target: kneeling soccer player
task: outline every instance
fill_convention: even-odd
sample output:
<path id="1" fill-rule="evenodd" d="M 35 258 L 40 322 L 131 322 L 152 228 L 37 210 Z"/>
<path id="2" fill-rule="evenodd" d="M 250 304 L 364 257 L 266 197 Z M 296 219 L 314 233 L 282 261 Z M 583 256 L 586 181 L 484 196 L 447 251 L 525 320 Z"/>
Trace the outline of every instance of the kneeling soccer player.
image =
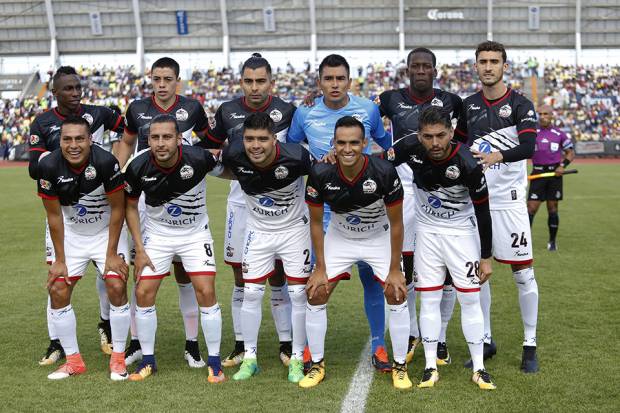
<path id="1" fill-rule="evenodd" d="M 133 381 L 143 380 L 157 370 L 154 352 L 157 318 L 155 306 L 155 298 L 162 279 L 170 274 L 170 266 L 175 255 L 180 257 L 183 266 L 192 281 L 200 309 L 200 319 L 209 354 L 208 360 L 209 382 L 222 382 L 225 378 L 220 366 L 221 312 L 216 299 L 215 286 L 216 269 L 206 203 L 206 188 L 205 175 L 216 166 L 216 161 L 210 152 L 198 147 L 181 145 L 182 137 L 175 117 L 165 114 L 154 116 L 151 122 L 148 140 L 150 148 L 139 153 L 128 165 L 125 175 L 127 187 L 126 217 L 136 248 L 135 267 L 137 280 L 136 295 L 136 323 L 138 335 L 144 358 L 129 379 Z M 146 194 L 145 233 L 140 233 L 140 217 L 138 211 L 138 200 L 142 192 Z"/>
<path id="2" fill-rule="evenodd" d="M 128 377 L 124 360 L 125 343 L 130 323 L 126 287 L 128 249 L 126 236 L 121 236 L 124 213 L 123 177 L 115 157 L 92 143 L 89 123 L 84 118 L 72 117 L 64 120 L 60 132 L 60 147 L 41 160 L 38 165 L 38 194 L 43 199 L 55 252 L 55 260 L 50 267 L 48 275 L 48 286 L 51 303 L 51 320 L 66 355 L 67 362 L 47 377 L 56 380 L 83 373 L 87 370 L 78 348 L 76 329 L 76 317 L 70 301 L 73 290 L 78 280 L 83 276 L 90 261 L 94 262 L 104 278 L 110 303 L 110 317 L 113 345 L 110 367 L 112 380 L 123 380 Z"/>
<path id="3" fill-rule="evenodd" d="M 325 377 L 323 358 L 327 321 L 326 306 L 330 295 L 340 279 L 349 279 L 352 265 L 360 260 L 368 263 L 373 270 L 375 278 L 384 285 L 384 293 L 389 307 L 389 328 L 394 356 L 392 367 L 392 376 L 394 387 L 403 389 L 411 388 L 412 384 L 407 375 L 406 358 L 409 334 L 409 317 L 405 279 L 400 269 L 400 260 L 403 236 L 402 210 L 403 190 L 397 172 L 389 162 L 362 153 L 368 141 L 364 136 L 364 125 L 352 116 L 345 116 L 336 122 L 334 136 L 336 164 L 323 163 L 315 165 L 311 171 L 306 188 L 306 201 L 310 208 L 312 244 L 316 258 L 315 268 L 307 284 L 308 303 L 306 313 L 306 328 L 313 366 L 299 384 L 303 388 L 317 386 Z M 322 225 L 324 202 L 331 208 L 332 218 L 324 236 Z"/>
<path id="4" fill-rule="evenodd" d="M 278 142 L 274 133 L 274 123 L 269 114 L 257 111 L 244 121 L 243 139 L 235 141 L 224 149 L 222 162 L 238 180 L 243 192 L 248 213 L 242 264 L 244 286 L 244 297 L 241 309 L 241 323 L 245 352 L 239 371 L 232 378 L 236 380 L 246 380 L 258 372 L 257 357 L 258 334 L 262 316 L 261 305 L 267 279 L 275 274 L 274 260 L 281 259 L 288 283 L 288 291 L 292 304 L 292 353 L 289 365 L 288 381 L 298 383 L 303 377 L 303 354 L 306 337 L 305 317 L 307 300 L 305 286 L 311 270 L 310 255 L 311 242 L 310 237 L 308 211 L 304 201 L 304 185 L 303 176 L 309 174 L 311 167 L 310 153 L 300 145 Z"/>

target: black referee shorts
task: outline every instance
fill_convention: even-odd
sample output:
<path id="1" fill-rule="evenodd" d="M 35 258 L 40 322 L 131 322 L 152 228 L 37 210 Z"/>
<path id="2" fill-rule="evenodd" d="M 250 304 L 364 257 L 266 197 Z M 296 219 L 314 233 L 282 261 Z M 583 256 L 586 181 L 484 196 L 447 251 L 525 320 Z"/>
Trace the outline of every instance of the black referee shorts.
<path id="1" fill-rule="evenodd" d="M 528 200 L 537 201 L 543 201 L 554 200 L 558 201 L 563 199 L 563 176 L 555 177 L 543 178 L 532 180 L 530 183 L 528 195 Z M 532 174 L 538 174 L 548 172 L 553 172 L 558 167 L 558 163 L 553 165 L 534 165 L 532 172 Z"/>

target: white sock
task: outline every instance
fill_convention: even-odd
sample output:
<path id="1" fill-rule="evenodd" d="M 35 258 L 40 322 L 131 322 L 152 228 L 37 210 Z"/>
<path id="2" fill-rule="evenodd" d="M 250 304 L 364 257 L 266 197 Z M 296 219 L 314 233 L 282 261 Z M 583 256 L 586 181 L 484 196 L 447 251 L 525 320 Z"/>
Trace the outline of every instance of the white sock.
<path id="1" fill-rule="evenodd" d="M 54 324 L 52 318 L 51 299 L 48 293 L 46 312 L 47 323 L 50 340 L 57 340 L 58 338 Z"/>
<path id="2" fill-rule="evenodd" d="M 280 342 L 289 342 L 292 340 L 291 301 L 288 292 L 288 287 L 286 283 L 280 287 L 271 286 L 271 310 L 274 321 Z"/>
<path id="3" fill-rule="evenodd" d="M 76 317 L 71 304 L 63 308 L 55 309 L 51 309 L 51 317 L 53 325 L 62 346 L 67 356 L 79 353 L 79 350 L 76 333 Z"/>
<path id="4" fill-rule="evenodd" d="M 463 333 L 468 345 L 473 365 L 473 371 L 477 371 L 484 368 L 483 359 L 483 348 L 484 322 L 482 312 L 480 305 L 480 296 L 479 292 L 457 292 L 458 299 L 461 307 L 461 321 Z"/>
<path id="5" fill-rule="evenodd" d="M 538 303 L 538 288 L 534 273 L 534 269 L 531 267 L 513 273 L 514 278 L 518 288 L 518 295 L 521 312 L 524 328 L 524 337 L 523 346 L 536 346 L 536 333 L 537 325 Z"/>
<path id="6" fill-rule="evenodd" d="M 389 311 L 389 318 L 388 322 L 391 341 L 394 361 L 399 364 L 405 363 L 408 346 L 408 341 L 410 333 L 410 325 L 408 303 L 405 301 L 404 303 L 395 305 L 388 304 L 387 307 Z"/>
<path id="7" fill-rule="evenodd" d="M 480 286 L 480 304 L 483 315 L 484 321 L 484 343 L 490 344 L 492 339 L 491 326 L 491 317 L 490 313 L 491 307 L 491 297 L 490 280 Z"/>
<path id="8" fill-rule="evenodd" d="M 233 325 L 234 332 L 236 341 L 243 341 L 243 335 L 241 329 L 241 318 L 240 314 L 243 301 L 244 293 L 244 287 L 240 287 L 234 286 L 232 292 L 231 304 Z"/>
<path id="9" fill-rule="evenodd" d="M 210 307 L 200 307 L 200 312 L 201 316 L 200 318 L 204 336 L 206 343 L 208 352 L 208 356 L 219 356 L 220 352 L 222 321 L 221 309 L 218 303 Z"/>
<path id="10" fill-rule="evenodd" d="M 439 289 L 434 291 L 421 291 L 420 298 L 421 305 L 420 310 L 420 327 L 426 362 L 426 368 L 437 368 L 436 360 L 437 354 L 437 347 L 438 339 L 441 327 L 441 319 L 440 306 L 443 292 Z"/>
<path id="11" fill-rule="evenodd" d="M 306 342 L 306 313 L 307 297 L 305 289 L 305 285 L 288 285 L 288 292 L 292 305 L 292 339 L 292 359 L 303 360 L 303 353 Z"/>
<path id="12" fill-rule="evenodd" d="M 157 325 L 157 315 L 155 306 L 145 307 L 136 306 L 135 320 L 139 339 L 143 355 L 154 355 L 154 350 Z"/>
<path id="13" fill-rule="evenodd" d="M 446 333 L 448 325 L 453 313 L 455 303 L 457 298 L 456 289 L 451 285 L 445 285 L 443 288 L 442 298 L 440 307 L 441 317 L 441 328 L 438 341 L 442 343 L 446 343 Z"/>
<path id="14" fill-rule="evenodd" d="M 125 352 L 126 340 L 130 324 L 130 307 L 128 302 L 127 304 L 118 307 L 110 304 L 110 321 L 113 345 L 113 352 Z"/>
<path id="15" fill-rule="evenodd" d="M 130 309 L 130 326 L 131 340 L 138 340 L 138 336 L 135 315 L 136 317 L 136 284 L 134 284 L 132 290 L 131 294 Z"/>
<path id="16" fill-rule="evenodd" d="M 179 291 L 179 307 L 182 314 L 185 331 L 186 340 L 196 341 L 198 336 L 198 315 L 199 313 L 195 290 L 191 282 L 186 284 L 177 283 Z"/>
<path id="17" fill-rule="evenodd" d="M 420 333 L 418 323 L 416 309 L 416 294 L 413 281 L 407 285 L 407 301 L 410 320 L 410 335 L 414 337 L 419 337 Z"/>
<path id="18" fill-rule="evenodd" d="M 250 283 L 245 282 L 243 304 L 241 308 L 241 325 L 244 344 L 245 353 L 244 357 L 253 358 L 257 358 L 257 348 L 258 336 L 262 318 L 262 300 L 265 293 L 265 286 L 260 284 Z"/>
<path id="19" fill-rule="evenodd" d="M 110 303 L 107 292 L 105 281 L 102 276 L 98 268 L 96 268 L 96 286 L 98 293 L 99 297 L 100 313 L 100 318 L 103 320 L 110 320 Z"/>
<path id="20" fill-rule="evenodd" d="M 312 305 L 308 303 L 306 307 L 306 331 L 309 348 L 314 362 L 320 362 L 324 357 L 324 349 L 327 326 L 327 319 L 326 304 L 320 305 Z"/>

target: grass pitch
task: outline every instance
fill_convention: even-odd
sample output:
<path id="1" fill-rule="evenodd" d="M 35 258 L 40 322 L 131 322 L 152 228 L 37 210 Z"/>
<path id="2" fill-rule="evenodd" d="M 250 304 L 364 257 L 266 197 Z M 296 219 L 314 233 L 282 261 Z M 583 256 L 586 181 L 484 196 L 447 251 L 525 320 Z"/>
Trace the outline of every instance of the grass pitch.
<path id="1" fill-rule="evenodd" d="M 260 374 L 247 382 L 209 385 L 206 369 L 189 369 L 183 359 L 184 337 L 174 278 L 165 280 L 158 296 L 158 327 L 156 349 L 159 373 L 143 383 L 113 383 L 108 379 L 107 358 L 99 350 L 97 328 L 99 309 L 92 268 L 75 289 L 73 303 L 78 319 L 78 341 L 89 371 L 85 375 L 54 383 L 45 378 L 52 369 L 36 365 L 48 342 L 45 318 L 46 292 L 44 288 L 47 268 L 43 261 L 44 210 L 24 167 L 0 168 L 1 217 L 0 292 L 0 367 L 2 374 L 0 385 L 1 411 L 202 411 L 302 412 L 338 411 L 369 333 L 363 311 L 361 285 L 356 279 L 341 283 L 330 302 L 326 351 L 327 379 L 320 387 L 304 391 L 286 381 L 286 369 L 279 363 L 277 340 L 266 296 L 259 345 Z M 448 343 L 454 364 L 440 368 L 441 380 L 435 389 L 395 392 L 388 375 L 376 374 L 367 401 L 367 411 L 501 411 L 618 411 L 620 404 L 616 383 L 620 374 L 618 350 L 620 309 L 616 295 L 620 289 L 618 244 L 620 229 L 620 164 L 579 165 L 580 174 L 565 178 L 565 199 L 560 205 L 559 252 L 547 253 L 546 210 L 541 207 L 534 224 L 535 269 L 540 291 L 538 343 L 541 371 L 536 376 L 519 373 L 522 333 L 516 290 L 508 267 L 496 264 L 492 280 L 493 302 L 493 335 L 498 345 L 498 355 L 486 364 L 499 388 L 493 392 L 481 392 L 469 381 L 471 373 L 461 366 L 469 354 L 461 332 L 458 304 L 448 331 Z M 228 182 L 209 177 L 208 204 L 218 261 L 217 293 L 224 317 L 222 354 L 229 352 L 234 343 L 230 313 L 232 273 L 222 260 L 222 243 Z M 412 380 L 419 380 L 424 366 L 421 346 L 409 370 Z M 225 369 L 229 378 L 237 369 Z M 201 350 L 206 353 L 204 342 L 200 337 Z"/>

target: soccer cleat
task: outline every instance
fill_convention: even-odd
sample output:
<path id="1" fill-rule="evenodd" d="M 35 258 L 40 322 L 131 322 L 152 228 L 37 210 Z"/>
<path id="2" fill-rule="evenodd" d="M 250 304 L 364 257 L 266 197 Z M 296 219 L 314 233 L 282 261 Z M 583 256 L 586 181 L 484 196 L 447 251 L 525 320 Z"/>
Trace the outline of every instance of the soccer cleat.
<path id="1" fill-rule="evenodd" d="M 325 376 L 325 371 L 324 362 L 321 360 L 319 363 L 313 362 L 311 367 L 309 371 L 303 379 L 298 382 L 298 385 L 303 388 L 310 388 L 316 386 L 324 380 Z"/>
<path id="2" fill-rule="evenodd" d="M 521 369 L 524 373 L 535 373 L 539 371 L 539 369 L 535 346 L 523 346 Z"/>
<path id="3" fill-rule="evenodd" d="M 308 373 L 312 366 L 312 359 L 310 351 L 308 346 L 307 345 L 304 347 L 303 358 L 303 362 L 304 374 Z"/>
<path id="4" fill-rule="evenodd" d="M 126 368 L 124 352 L 113 352 L 111 356 L 110 363 L 110 379 L 114 381 L 122 381 L 128 379 L 129 375 Z"/>
<path id="5" fill-rule="evenodd" d="M 39 365 L 44 366 L 51 365 L 55 363 L 60 360 L 65 358 L 65 354 L 59 340 L 55 339 L 56 340 L 50 340 L 50 343 L 43 357 L 38 361 Z"/>
<path id="6" fill-rule="evenodd" d="M 483 348 L 483 360 L 487 360 L 491 358 L 497 353 L 497 349 L 496 344 L 492 339 L 490 343 L 484 343 Z M 468 369 L 472 369 L 473 367 L 473 363 L 471 359 L 468 360 L 468 361 L 464 363 L 464 367 Z"/>
<path id="7" fill-rule="evenodd" d="M 389 361 L 387 352 L 383 346 L 378 346 L 376 350 L 371 359 L 373 367 L 377 370 L 381 372 L 392 372 L 392 366 Z"/>
<path id="8" fill-rule="evenodd" d="M 494 390 L 498 387 L 493 383 L 489 374 L 486 370 L 481 369 L 475 372 L 472 377 L 472 381 L 478 385 L 480 389 L 485 390 Z"/>
<path id="9" fill-rule="evenodd" d="M 418 345 L 419 345 L 421 341 L 420 338 L 410 336 L 409 339 L 408 347 L 408 351 L 406 357 L 406 363 L 408 364 L 412 362 L 414 355 L 415 350 Z"/>
<path id="10" fill-rule="evenodd" d="M 260 370 L 257 364 L 257 360 L 250 358 L 245 358 L 241 364 L 239 371 L 233 375 L 233 380 L 237 381 L 246 380 L 257 374 Z"/>
<path id="11" fill-rule="evenodd" d="M 198 341 L 186 340 L 184 355 L 185 360 L 188 362 L 189 367 L 194 368 L 201 368 L 205 366 L 205 362 L 202 358 L 200 353 Z"/>
<path id="12" fill-rule="evenodd" d="M 129 347 L 125 351 L 125 363 L 127 366 L 132 364 L 137 361 L 142 359 L 142 352 L 139 340 L 135 339 L 131 339 Z"/>
<path id="13" fill-rule="evenodd" d="M 393 386 L 398 389 L 410 389 L 413 385 L 407 374 L 407 367 L 406 363 L 400 364 L 394 362 L 392 368 L 392 376 Z"/>
<path id="14" fill-rule="evenodd" d="M 219 356 L 209 356 L 207 361 L 208 369 L 208 383 L 218 383 L 225 382 L 226 378 L 222 370 L 221 362 Z"/>
<path id="15" fill-rule="evenodd" d="M 417 386 L 419 388 L 429 388 L 434 387 L 435 383 L 439 381 L 439 375 L 437 369 L 433 368 L 428 368 L 424 370 L 423 377 L 421 381 Z"/>
<path id="16" fill-rule="evenodd" d="M 555 242 L 556 241 L 550 241 L 549 243 L 548 241 L 547 247 L 548 251 L 557 251 L 557 246 Z"/>
<path id="17" fill-rule="evenodd" d="M 235 341 L 235 347 L 226 359 L 222 362 L 222 366 L 227 367 L 233 367 L 239 365 L 243 361 L 244 353 L 245 353 L 244 348 L 244 341 Z"/>
<path id="18" fill-rule="evenodd" d="M 141 362 L 138 366 L 135 372 L 128 377 L 129 381 L 143 381 L 148 377 L 156 373 L 157 369 L 155 361 L 154 356 L 144 357 Z"/>
<path id="19" fill-rule="evenodd" d="M 304 365 L 302 361 L 297 359 L 291 359 L 288 368 L 288 381 L 292 383 L 299 383 L 304 377 Z"/>
<path id="20" fill-rule="evenodd" d="M 451 363 L 451 359 L 450 355 L 448 351 L 447 344 L 444 342 L 439 342 L 437 346 L 437 365 L 448 365 Z"/>
<path id="21" fill-rule="evenodd" d="M 49 380 L 59 380 L 67 378 L 71 376 L 82 374 L 86 372 L 86 367 L 79 353 L 65 357 L 67 361 L 55 371 L 47 376 Z"/>
<path id="22" fill-rule="evenodd" d="M 102 352 L 107 355 L 111 355 L 113 350 L 111 328 L 109 320 L 101 320 L 97 326 L 100 339 L 100 347 Z"/>
<path id="23" fill-rule="evenodd" d="M 292 344 L 289 340 L 285 342 L 280 342 L 279 355 L 279 357 L 281 361 L 284 366 L 288 367 L 291 359 L 292 351 Z"/>

